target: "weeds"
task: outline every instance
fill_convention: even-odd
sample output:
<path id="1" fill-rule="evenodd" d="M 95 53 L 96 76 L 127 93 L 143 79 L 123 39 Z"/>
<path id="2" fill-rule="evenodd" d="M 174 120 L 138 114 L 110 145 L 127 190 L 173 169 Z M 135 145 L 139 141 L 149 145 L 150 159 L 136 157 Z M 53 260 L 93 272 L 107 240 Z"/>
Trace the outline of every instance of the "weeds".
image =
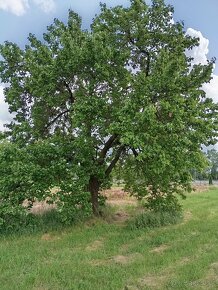
<path id="1" fill-rule="evenodd" d="M 172 224 L 175 224 L 182 220 L 182 215 L 181 211 L 170 211 L 172 212 L 166 211 L 157 211 L 159 212 L 151 211 L 148 211 L 141 213 L 128 222 L 128 227 L 131 229 L 146 229 L 155 228 Z"/>

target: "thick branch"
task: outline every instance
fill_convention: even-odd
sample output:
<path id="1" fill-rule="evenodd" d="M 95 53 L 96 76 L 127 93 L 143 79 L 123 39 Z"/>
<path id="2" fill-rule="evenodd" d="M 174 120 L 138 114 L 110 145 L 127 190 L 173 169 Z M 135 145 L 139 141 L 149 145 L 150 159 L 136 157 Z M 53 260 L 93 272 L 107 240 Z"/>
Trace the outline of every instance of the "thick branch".
<path id="1" fill-rule="evenodd" d="M 111 172 L 114 167 L 118 161 L 121 155 L 125 148 L 125 145 L 121 145 L 118 149 L 114 158 L 111 162 L 109 166 L 108 167 L 105 172 L 106 176 L 108 176 Z"/>
<path id="2" fill-rule="evenodd" d="M 145 54 L 147 58 L 146 72 L 146 76 L 150 75 L 149 74 L 150 66 L 150 56 L 149 52 L 139 47 L 131 36 L 130 31 L 127 32 L 128 38 L 130 43 L 135 46 L 139 49 L 140 53 Z"/>
<path id="3" fill-rule="evenodd" d="M 131 147 L 131 149 L 135 157 L 139 156 L 138 155 L 138 151 L 137 153 L 136 149 Z"/>
<path id="4" fill-rule="evenodd" d="M 69 112 L 70 112 L 69 108 L 68 110 L 66 110 L 60 113 L 51 121 L 47 124 L 46 128 L 48 128 L 53 124 L 63 115 Z"/>
<path id="5" fill-rule="evenodd" d="M 146 71 L 146 76 L 150 75 L 149 74 L 150 66 L 150 56 L 149 52 L 144 50 L 140 50 L 140 52 L 146 54 L 147 58 Z"/>
<path id="6" fill-rule="evenodd" d="M 113 143 L 118 136 L 117 134 L 113 134 L 108 140 L 105 144 L 104 148 L 101 151 L 99 155 L 98 163 L 101 165 L 103 164 L 104 160 L 105 157 L 108 151 L 112 146 Z"/>
<path id="7" fill-rule="evenodd" d="M 54 119 L 47 124 L 46 128 L 48 128 L 56 122 L 59 118 L 65 114 L 70 112 L 70 109 L 65 109 L 67 110 L 63 111 L 57 115 Z M 73 95 L 72 90 L 71 90 L 69 85 L 65 80 L 64 83 L 70 95 L 70 103 L 73 104 L 75 100 L 74 96 Z"/>
<path id="8" fill-rule="evenodd" d="M 72 105 L 75 101 L 75 99 L 71 89 L 68 83 L 65 81 L 64 83 L 70 95 L 70 102 Z"/>

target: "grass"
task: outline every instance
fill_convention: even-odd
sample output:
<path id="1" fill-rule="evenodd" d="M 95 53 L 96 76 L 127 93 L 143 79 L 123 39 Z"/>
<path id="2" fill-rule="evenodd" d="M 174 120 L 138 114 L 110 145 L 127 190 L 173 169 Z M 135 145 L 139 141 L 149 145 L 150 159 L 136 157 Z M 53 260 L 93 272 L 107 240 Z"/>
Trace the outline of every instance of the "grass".
<path id="1" fill-rule="evenodd" d="M 159 289 L 197 289 L 218 289 L 218 231 L 218 189 L 213 188 L 206 192 L 190 194 L 187 200 L 183 201 L 184 209 L 184 219 L 181 223 L 156 229 L 144 230 L 131 230 L 121 222 L 108 222 L 98 219 L 94 219 L 85 223 L 63 229 L 29 234 L 4 236 L 0 238 L 0 285 L 1 290 L 19 289 L 23 290 L 27 289 L 44 290 L 48 289 L 103 290 L 118 290 Z"/>

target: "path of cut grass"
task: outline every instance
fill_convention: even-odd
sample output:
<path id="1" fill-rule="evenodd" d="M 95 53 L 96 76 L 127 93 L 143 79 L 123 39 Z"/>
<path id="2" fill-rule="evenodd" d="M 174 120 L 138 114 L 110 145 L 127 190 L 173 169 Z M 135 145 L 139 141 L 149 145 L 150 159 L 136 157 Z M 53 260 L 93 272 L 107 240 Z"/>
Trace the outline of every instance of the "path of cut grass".
<path id="1" fill-rule="evenodd" d="M 134 290 L 141 289 L 218 289 L 218 189 L 213 189 L 204 193 L 193 193 L 184 201 L 185 217 L 184 221 L 180 224 L 147 231 L 137 230 L 131 231 L 119 223 L 111 224 L 98 220 L 91 221 L 87 224 L 70 228 L 60 231 L 20 236 L 0 237 L 0 289 L 4 290 L 17 289 L 23 290 L 28 289 L 44 290 L 48 289 L 103 290 L 130 289 Z"/>

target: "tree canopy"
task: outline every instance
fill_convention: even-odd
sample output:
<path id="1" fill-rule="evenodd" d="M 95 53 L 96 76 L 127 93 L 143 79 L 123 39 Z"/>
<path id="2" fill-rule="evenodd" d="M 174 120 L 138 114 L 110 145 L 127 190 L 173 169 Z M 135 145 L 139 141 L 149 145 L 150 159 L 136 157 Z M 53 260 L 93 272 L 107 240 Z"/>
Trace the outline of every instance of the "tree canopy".
<path id="1" fill-rule="evenodd" d="M 175 200 L 174 193 L 181 193 L 190 188 L 191 177 L 190 170 L 194 168 L 199 169 L 206 165 L 204 156 L 201 151 L 201 144 L 215 144 L 217 135 L 217 106 L 204 92 L 202 85 L 210 81 L 215 59 L 209 60 L 207 65 L 192 65 L 192 58 L 187 56 L 185 52 L 200 44 L 199 40 L 186 34 L 183 23 L 173 21 L 173 7 L 165 4 L 163 0 L 153 0 L 151 5 L 147 5 L 143 0 L 132 0 L 127 8 L 120 6 L 110 8 L 101 3 L 101 12 L 94 19 L 89 30 L 82 30 L 81 18 L 70 9 L 67 24 L 57 19 L 48 27 L 41 40 L 31 33 L 28 38 L 29 42 L 23 50 L 15 44 L 6 41 L 0 48 L 3 59 L 0 63 L 0 79 L 7 84 L 4 93 L 11 113 L 15 114 L 14 121 L 8 126 L 5 135 L 11 142 L 3 145 L 0 164 L 11 164 L 8 172 L 1 166 L 0 199 L 7 200 L 13 191 L 26 192 L 21 199 L 44 198 L 50 196 L 49 190 L 54 187 L 60 188 L 57 200 L 67 210 L 76 205 L 87 206 L 91 203 L 93 212 L 98 215 L 100 190 L 110 185 L 111 172 L 118 162 L 122 163 L 126 188 L 133 194 L 140 198 L 147 197 L 150 204 L 155 200 L 167 198 Z M 23 167 L 15 185 L 13 177 L 10 181 L 10 189 L 5 186 L 6 175 L 13 176 L 19 169 L 15 168 L 19 162 L 27 167 L 26 172 Z M 7 156 L 6 151 L 16 145 L 22 157 L 17 161 Z M 4 163 L 5 158 L 10 158 Z"/>

